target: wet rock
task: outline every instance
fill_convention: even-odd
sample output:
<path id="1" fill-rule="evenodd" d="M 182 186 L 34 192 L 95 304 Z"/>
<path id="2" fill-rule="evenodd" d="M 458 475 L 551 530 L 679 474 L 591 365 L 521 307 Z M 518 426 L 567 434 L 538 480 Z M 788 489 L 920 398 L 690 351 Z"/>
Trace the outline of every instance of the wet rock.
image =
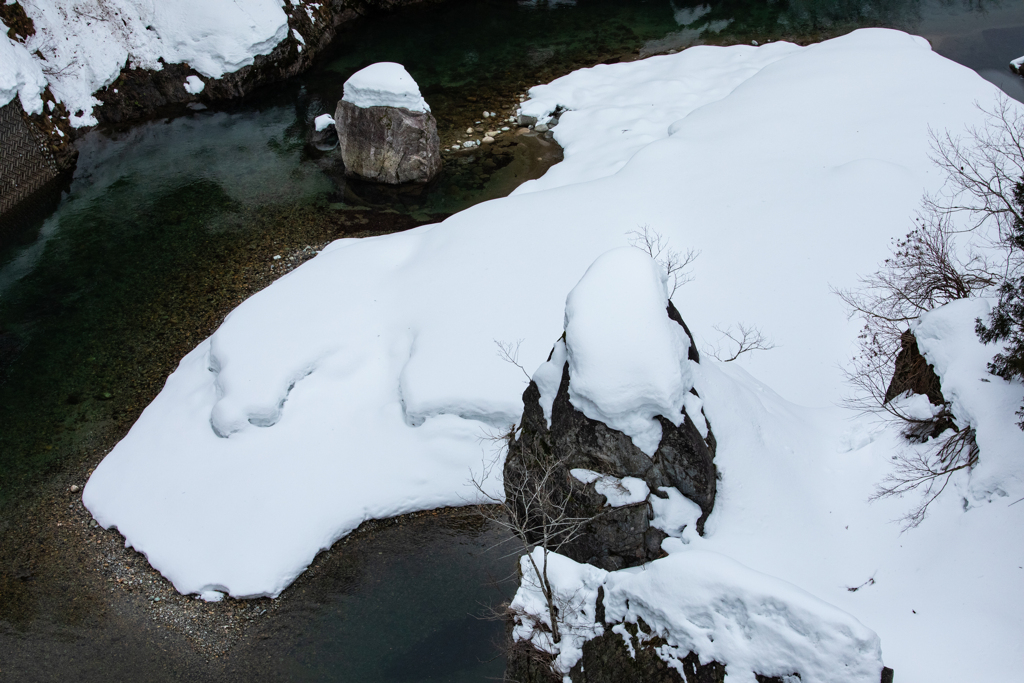
<path id="1" fill-rule="evenodd" d="M 535 125 L 538 122 L 536 117 L 519 114 L 518 118 L 518 123 L 520 126 L 527 127 Z"/>

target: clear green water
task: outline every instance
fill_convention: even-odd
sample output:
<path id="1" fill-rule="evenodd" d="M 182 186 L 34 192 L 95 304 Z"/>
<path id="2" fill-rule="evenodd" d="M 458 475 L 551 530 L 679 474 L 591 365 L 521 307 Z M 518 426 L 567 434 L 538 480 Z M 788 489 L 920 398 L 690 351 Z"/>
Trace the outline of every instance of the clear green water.
<path id="1" fill-rule="evenodd" d="M 523 89 L 581 66 L 702 41 L 710 42 L 822 38 L 861 26 L 888 26 L 925 34 L 941 53 L 977 70 L 1013 94 L 1022 81 L 1008 75 L 1004 64 L 1024 51 L 1024 6 L 1019 2 L 926 2 L 919 0 L 730 0 L 714 3 L 696 20 L 696 2 L 601 0 L 537 3 L 508 0 L 457 1 L 414 8 L 356 23 L 343 32 L 315 70 L 220 111 L 189 112 L 171 120 L 151 121 L 120 133 L 98 131 L 85 135 L 72 189 L 55 213 L 0 250 L 0 519 L 4 546 L 25 542 L 11 530 L 32 498 L 83 475 L 129 427 L 185 353 L 213 331 L 229 310 L 271 280 L 271 258 L 342 237 L 408 228 L 506 191 L 518 180 L 509 164 L 504 176 L 481 158 L 451 164 L 445 178 L 423 194 L 372 197 L 373 206 L 360 205 L 328 154 L 311 148 L 306 140 L 310 115 L 332 109 L 348 74 L 375 60 L 402 61 L 421 85 L 443 132 L 463 127 L 485 110 L 511 104 Z M 274 642 L 233 660 L 240 681 L 263 670 L 268 680 L 481 680 L 501 666 L 472 664 L 490 656 L 488 628 L 466 616 L 476 608 L 457 599 L 475 593 L 476 579 L 452 583 L 446 566 L 465 576 L 494 567 L 477 552 L 486 535 L 457 528 L 392 545 L 404 551 L 376 564 L 371 553 L 357 555 L 372 571 L 357 583 L 324 579 L 308 601 L 269 624 Z M 138 624 L 110 618 L 51 631 L 47 609 L 38 608 L 16 642 L 27 661 L 66 651 L 58 679 L 89 670 L 97 681 L 113 666 L 139 680 L 232 679 L 231 667 L 170 666 L 176 659 L 148 646 Z M 74 588 L 36 585 L 40 595 Z M 189 646 L 182 641 L 169 647 L 183 657 Z M 380 643 L 366 646 L 368 632 Z"/>

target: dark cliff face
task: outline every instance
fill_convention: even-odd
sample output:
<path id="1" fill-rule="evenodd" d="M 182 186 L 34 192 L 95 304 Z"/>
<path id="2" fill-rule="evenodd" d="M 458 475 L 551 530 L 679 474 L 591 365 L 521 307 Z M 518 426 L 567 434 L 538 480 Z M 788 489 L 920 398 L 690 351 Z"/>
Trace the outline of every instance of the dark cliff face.
<path id="1" fill-rule="evenodd" d="M 659 416 L 663 432 L 661 442 L 652 458 L 634 445 L 630 437 L 586 416 L 572 405 L 569 399 L 569 365 L 563 365 L 561 382 L 552 407 L 550 429 L 544 417 L 538 386 L 531 382 L 523 396 L 524 412 L 519 436 L 511 441 L 504 471 L 507 498 L 515 501 L 524 469 L 551 462 L 558 473 L 554 478 L 562 488 L 561 495 L 570 500 L 570 511 L 574 517 L 591 519 L 579 537 L 559 551 L 577 562 L 584 562 L 609 570 L 640 565 L 663 555 L 660 545 L 665 533 L 650 526 L 650 506 L 645 502 L 614 508 L 606 507 L 604 496 L 596 492 L 594 484 L 583 484 L 569 474 L 571 469 L 581 468 L 616 477 L 634 477 L 645 481 L 654 495 L 664 496 L 658 487 L 674 487 L 701 507 L 702 514 L 697 524 L 697 533 L 703 533 L 704 522 L 713 509 L 717 482 L 717 472 L 714 464 L 715 440 L 709 426 L 707 439 L 703 438 L 691 418 L 683 410 L 684 420 L 679 427 Z M 670 305 L 667 314 L 685 328 L 677 311 Z M 691 337 L 691 359 L 699 360 Z"/>

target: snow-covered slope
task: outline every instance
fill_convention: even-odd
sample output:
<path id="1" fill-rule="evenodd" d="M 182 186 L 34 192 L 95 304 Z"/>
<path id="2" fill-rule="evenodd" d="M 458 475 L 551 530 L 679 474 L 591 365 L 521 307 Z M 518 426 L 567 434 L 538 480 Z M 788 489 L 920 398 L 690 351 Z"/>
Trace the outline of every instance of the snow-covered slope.
<path id="1" fill-rule="evenodd" d="M 93 107 L 99 104 L 92 93 L 114 81 L 125 66 L 155 70 L 163 69 L 162 63 L 187 63 L 205 77 L 217 78 L 253 63 L 254 56 L 268 53 L 288 35 L 287 17 L 282 8 L 285 0 L 176 0 L 172 2 L 154 2 L 150 0 L 21 0 L 24 10 L 33 23 L 36 33 L 12 49 L 8 38 L 0 36 L 0 105 L 8 103 L 17 92 L 26 111 L 41 111 L 40 87 L 23 87 L 13 93 L 8 83 L 24 82 L 36 85 L 42 77 L 70 113 L 73 126 L 94 125 Z M 6 59 L 7 52 L 17 53 L 18 59 Z M 27 53 L 31 63 L 25 63 L 23 51 Z"/>
<path id="2" fill-rule="evenodd" d="M 103 526 L 115 525 L 182 592 L 222 590 L 237 596 L 278 595 L 318 552 L 369 518 L 474 500 L 467 480 L 492 445 L 481 437 L 519 420 L 523 373 L 498 357 L 493 340 L 523 340 L 518 361 L 530 370 L 541 365 L 562 332 L 565 297 L 600 253 L 628 244 L 627 233 L 645 225 L 664 234 L 676 249 L 700 248 L 693 281 L 673 297 L 702 348 L 719 340 L 711 325 L 757 324 L 780 346 L 748 361 L 705 365 L 694 381 L 719 441 L 720 495 L 708 524 L 708 549 L 791 583 L 849 612 L 880 635 L 885 657 L 902 681 L 1013 680 L 1024 640 L 1021 545 L 1013 533 L 1024 513 L 1016 483 L 990 503 L 965 506 L 946 495 L 921 527 L 904 535 L 891 522 L 909 502 L 865 503 L 898 444 L 892 434 L 853 420 L 833 404 L 844 390 L 837 365 L 850 353 L 857 330 L 828 286 L 848 286 L 885 256 L 889 238 L 904 233 L 923 189 L 935 189 L 942 179 L 928 160 L 928 128 L 959 130 L 982 119 L 973 102 L 990 102 L 998 91 L 975 74 L 932 53 L 924 41 L 892 30 L 865 30 L 815 46 L 699 47 L 674 55 L 578 72 L 536 93 L 576 110 L 563 114 L 555 134 L 566 147 L 566 161 L 511 197 L 479 205 L 438 224 L 395 235 L 339 242 L 237 308 L 216 333 L 187 356 L 127 436 L 97 468 L 85 491 L 85 502 Z"/>

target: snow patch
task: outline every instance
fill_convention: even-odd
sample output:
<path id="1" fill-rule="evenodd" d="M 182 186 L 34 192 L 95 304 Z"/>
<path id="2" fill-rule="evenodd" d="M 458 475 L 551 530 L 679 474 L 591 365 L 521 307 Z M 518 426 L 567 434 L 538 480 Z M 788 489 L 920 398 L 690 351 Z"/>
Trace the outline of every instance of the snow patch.
<path id="1" fill-rule="evenodd" d="M 645 501 L 650 493 L 649 487 L 643 480 L 633 477 L 618 478 L 610 475 L 605 475 L 586 469 L 571 469 L 570 476 L 585 484 L 595 483 L 595 491 L 606 498 L 605 505 L 615 508 L 638 503 Z"/>
<path id="2" fill-rule="evenodd" d="M 43 112 L 43 103 L 42 96 L 47 84 L 46 78 L 39 63 L 25 46 L 8 38 L 5 31 L 0 36 L 0 106 L 6 105 L 18 95 L 23 109 L 30 114 L 38 114 Z"/>
<path id="3" fill-rule="evenodd" d="M 323 114 L 316 117 L 314 121 L 314 127 L 317 132 L 321 132 L 328 128 L 336 125 L 336 122 L 330 114 Z"/>
<path id="4" fill-rule="evenodd" d="M 696 537 L 696 524 L 702 513 L 701 507 L 684 496 L 675 487 L 659 487 L 659 491 L 665 494 L 667 498 L 662 498 L 656 495 L 652 495 L 649 500 L 654 514 L 649 526 L 663 530 L 669 537 L 681 539 L 685 543 L 689 543 L 692 538 Z"/>
<path id="5" fill-rule="evenodd" d="M 964 494 L 974 503 L 1001 499 L 1007 504 L 1024 496 L 1024 433 L 1018 426 L 1016 412 L 1024 402 L 1024 385 L 1019 380 L 1007 381 L 988 372 L 987 365 L 995 354 L 1003 349 L 999 344 L 984 345 L 974 332 L 975 320 L 987 321 L 995 300 L 982 298 L 956 301 L 924 314 L 913 327 L 919 348 L 941 379 L 942 391 L 959 426 L 976 428 L 979 451 L 979 463 L 971 470 Z"/>
<path id="6" fill-rule="evenodd" d="M 537 384 L 540 394 L 539 402 L 549 429 L 551 425 L 551 415 L 554 401 L 560 386 L 567 357 L 567 349 L 563 339 L 559 339 L 554 345 L 549 359 L 538 368 L 531 379 Z"/>
<path id="7" fill-rule="evenodd" d="M 510 611 L 516 615 L 512 636 L 515 642 L 528 641 L 539 650 L 555 656 L 552 665 L 553 670 L 565 676 L 582 657 L 582 644 L 604 633 L 604 627 L 596 621 L 596 605 L 598 590 L 607 575 L 606 571 L 590 565 L 577 563 L 567 558 L 539 547 L 520 559 L 521 584 L 510 605 Z M 561 640 L 554 644 L 551 634 L 552 625 L 549 606 L 543 592 L 541 576 L 546 576 L 553 593 L 553 601 L 557 607 Z"/>
<path id="8" fill-rule="evenodd" d="M 201 93 L 205 88 L 205 83 L 198 77 L 194 75 L 191 75 L 186 78 L 186 82 L 183 84 L 186 91 L 194 95 Z"/>

